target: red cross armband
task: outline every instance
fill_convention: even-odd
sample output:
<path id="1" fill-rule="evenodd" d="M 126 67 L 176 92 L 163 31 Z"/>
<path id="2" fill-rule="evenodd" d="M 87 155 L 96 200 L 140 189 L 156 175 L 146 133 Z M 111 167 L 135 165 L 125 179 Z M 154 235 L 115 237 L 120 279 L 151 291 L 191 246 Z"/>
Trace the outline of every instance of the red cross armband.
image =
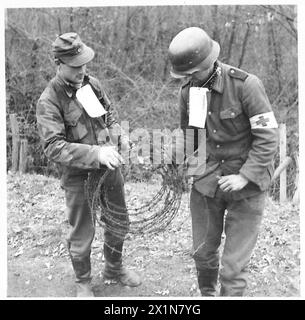
<path id="1" fill-rule="evenodd" d="M 273 111 L 265 113 L 259 114 L 258 114 L 254 116 L 249 119 L 250 121 L 251 129 L 258 129 L 265 128 L 267 129 L 278 128 L 278 125 L 275 117 Z"/>

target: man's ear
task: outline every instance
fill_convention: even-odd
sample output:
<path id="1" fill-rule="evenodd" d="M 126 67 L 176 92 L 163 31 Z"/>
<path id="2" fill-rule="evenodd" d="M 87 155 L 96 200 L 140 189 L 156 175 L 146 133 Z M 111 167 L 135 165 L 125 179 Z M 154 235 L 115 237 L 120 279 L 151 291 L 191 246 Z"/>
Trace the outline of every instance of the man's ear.
<path id="1" fill-rule="evenodd" d="M 56 65 L 60 65 L 60 60 L 57 58 L 55 58 L 54 61 Z"/>

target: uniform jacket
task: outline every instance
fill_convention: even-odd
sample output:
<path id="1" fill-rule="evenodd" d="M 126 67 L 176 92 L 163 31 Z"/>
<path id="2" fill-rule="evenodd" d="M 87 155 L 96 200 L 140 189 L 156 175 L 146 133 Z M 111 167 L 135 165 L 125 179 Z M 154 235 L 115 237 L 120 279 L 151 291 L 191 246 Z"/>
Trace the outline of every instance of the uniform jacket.
<path id="1" fill-rule="evenodd" d="M 45 154 L 50 160 L 58 164 L 60 171 L 63 186 L 72 185 L 86 178 L 89 171 L 95 169 L 101 169 L 98 159 L 99 145 L 105 143 L 105 135 L 107 135 L 106 121 L 105 116 L 95 118 L 91 118 L 86 112 L 75 96 L 76 91 L 71 87 L 57 74 L 49 83 L 41 95 L 38 101 L 36 111 L 38 131 L 43 142 L 43 146 Z M 110 102 L 102 88 L 98 80 L 92 77 L 86 76 L 83 84 L 89 83 L 98 98 L 106 110 L 110 107 Z M 108 117 L 107 122 L 111 126 L 117 124 L 110 113 L 105 114 Z"/>
<path id="2" fill-rule="evenodd" d="M 206 168 L 204 173 L 194 178 L 194 187 L 204 195 L 212 197 L 214 196 L 218 186 L 217 176 L 241 173 L 250 181 L 242 190 L 232 192 L 232 198 L 238 199 L 256 194 L 266 190 L 270 183 L 273 172 L 273 160 L 278 144 L 278 131 L 276 122 L 273 115 L 271 106 L 262 83 L 256 76 L 245 72 L 241 70 L 219 62 L 219 73 L 208 95 L 208 106 L 206 124 Z M 189 87 L 201 85 L 190 81 L 180 88 L 179 97 L 179 103 L 181 115 L 181 129 L 192 128 L 188 126 L 189 117 Z M 265 120 L 264 115 L 270 115 L 271 111 L 276 126 L 268 126 L 269 119 Z M 250 125 L 254 120 L 258 120 L 257 125 Z"/>

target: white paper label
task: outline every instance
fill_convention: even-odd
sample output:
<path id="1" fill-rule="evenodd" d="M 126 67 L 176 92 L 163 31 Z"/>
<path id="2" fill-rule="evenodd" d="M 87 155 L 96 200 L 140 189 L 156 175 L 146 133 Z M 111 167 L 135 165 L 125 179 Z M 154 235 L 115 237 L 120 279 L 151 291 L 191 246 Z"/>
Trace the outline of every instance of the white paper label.
<path id="1" fill-rule="evenodd" d="M 191 87 L 189 91 L 189 126 L 192 126 L 200 128 L 205 128 L 205 124 L 207 111 L 207 98 L 206 94 L 208 90 L 207 88 L 193 87 Z"/>
<path id="2" fill-rule="evenodd" d="M 77 98 L 84 108 L 90 117 L 99 117 L 107 113 L 107 112 L 102 105 L 94 93 L 90 85 L 88 84 L 84 86 L 77 90 L 76 95 Z"/>

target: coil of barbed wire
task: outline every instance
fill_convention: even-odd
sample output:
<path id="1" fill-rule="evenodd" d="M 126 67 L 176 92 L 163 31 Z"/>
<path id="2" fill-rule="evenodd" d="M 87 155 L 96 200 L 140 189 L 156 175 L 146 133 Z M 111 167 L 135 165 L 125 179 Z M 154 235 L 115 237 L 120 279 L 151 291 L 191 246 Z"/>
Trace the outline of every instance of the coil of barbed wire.
<path id="1" fill-rule="evenodd" d="M 142 202 L 141 206 L 129 205 L 127 200 L 127 208 L 129 219 L 128 233 L 137 235 L 157 232 L 165 230 L 176 216 L 180 207 L 182 195 L 185 190 L 186 183 L 185 176 L 180 172 L 184 165 L 166 164 L 161 164 L 157 165 L 142 166 L 161 177 L 161 182 L 160 189 L 147 201 Z M 89 174 L 86 186 L 86 191 L 89 204 L 94 221 L 117 236 L 123 238 L 126 234 L 126 221 L 120 219 L 120 215 L 126 214 L 126 207 L 120 207 L 109 200 L 107 194 L 107 184 L 104 182 L 112 170 L 108 169 L 105 171 L 96 171 Z M 141 195 L 136 196 L 141 198 Z"/>

